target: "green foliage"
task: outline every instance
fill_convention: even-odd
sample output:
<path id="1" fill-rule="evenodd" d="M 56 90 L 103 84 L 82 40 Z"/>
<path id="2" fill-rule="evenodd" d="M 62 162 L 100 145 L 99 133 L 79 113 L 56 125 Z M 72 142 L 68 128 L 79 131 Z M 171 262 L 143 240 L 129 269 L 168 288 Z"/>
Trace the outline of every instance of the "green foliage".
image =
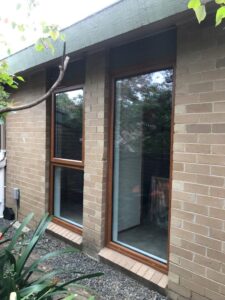
<path id="1" fill-rule="evenodd" d="M 51 218 L 47 213 L 42 219 L 30 239 L 23 232 L 24 227 L 28 225 L 34 214 L 29 214 L 23 221 L 19 228 L 15 232 L 12 238 L 5 238 L 5 235 L 9 228 L 3 228 L 1 231 L 2 234 L 1 245 L 7 245 L 3 248 L 0 248 L 0 300 L 9 300 L 11 295 L 12 299 L 21 300 L 26 300 L 30 299 L 35 300 L 52 300 L 54 296 L 61 297 L 56 299 L 72 300 L 76 298 L 76 295 L 69 292 L 68 293 L 67 286 L 80 281 L 81 280 L 103 275 L 102 273 L 88 274 L 82 274 L 73 270 L 68 270 L 66 271 L 58 269 L 46 273 L 38 266 L 42 263 L 50 258 L 67 253 L 72 253 L 76 251 L 73 247 L 51 252 L 35 260 L 29 264 L 27 262 L 31 255 L 33 250 L 44 233 Z M 71 276 L 71 280 L 62 283 L 58 278 L 61 274 L 67 274 L 68 272 Z M 70 274 L 81 274 L 74 277 Z"/>
<path id="2" fill-rule="evenodd" d="M 13 89 L 17 89 L 18 87 L 18 82 L 20 81 L 24 81 L 23 77 L 21 76 L 17 76 L 11 75 L 8 71 L 8 65 L 6 61 L 2 61 L 1 63 L 0 61 L 0 109 L 3 108 L 7 107 L 10 103 L 11 105 L 11 101 L 9 101 L 10 93 L 8 92 L 9 88 Z M 0 117 L 0 122 L 4 122 L 5 120 L 6 114 L 1 114 Z"/>
<path id="3" fill-rule="evenodd" d="M 206 12 L 205 5 L 202 5 L 201 1 L 199 0 L 190 0 L 188 4 L 188 8 L 194 10 L 199 23 L 200 23 L 204 20 L 206 16 Z"/>
<path id="4" fill-rule="evenodd" d="M 225 17 L 225 6 L 221 6 L 217 11 L 216 14 L 216 26 L 220 25 L 222 21 Z"/>
<path id="5" fill-rule="evenodd" d="M 205 19 L 207 15 L 206 11 L 205 4 L 202 3 L 202 0 L 189 0 L 188 4 L 188 8 L 194 10 L 196 17 L 199 23 L 200 23 Z M 214 0 L 215 2 L 215 4 L 219 5 L 219 9 L 218 7 L 216 11 L 215 24 L 216 26 L 220 25 L 225 17 L 225 0 Z"/>
<path id="6" fill-rule="evenodd" d="M 40 37 L 35 44 L 36 51 L 43 51 L 49 49 L 53 54 L 55 50 L 54 43 L 57 40 L 65 41 L 65 36 L 59 32 L 59 26 L 54 24 L 49 24 L 42 22 L 39 24 L 32 19 L 32 13 L 38 4 L 37 0 L 25 0 L 15 4 L 19 14 L 21 11 L 24 15 L 24 23 L 18 23 L 10 19 L 10 16 L 6 18 L 0 15 L 0 25 L 2 24 L 12 28 L 17 36 L 24 40 L 26 39 L 26 32 L 36 32 L 38 29 L 40 33 Z M 10 106 L 11 102 L 9 100 L 10 96 L 9 89 L 16 89 L 19 87 L 19 83 L 24 81 L 23 76 L 16 76 L 9 73 L 8 66 L 6 61 L 0 61 L 0 109 L 5 107 Z M 6 38 L 5 39 L 1 37 L 0 42 L 0 46 L 2 51 L 5 47 L 8 54 L 12 54 Z M 0 123 L 5 121 L 6 114 L 0 114 Z"/>

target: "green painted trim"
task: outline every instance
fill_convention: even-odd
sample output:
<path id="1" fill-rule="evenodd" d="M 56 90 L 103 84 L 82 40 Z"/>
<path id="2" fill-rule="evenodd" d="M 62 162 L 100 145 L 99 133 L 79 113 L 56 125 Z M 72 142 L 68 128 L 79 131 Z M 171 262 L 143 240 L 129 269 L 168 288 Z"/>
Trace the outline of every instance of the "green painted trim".
<path id="1" fill-rule="evenodd" d="M 66 37 L 67 49 L 67 53 L 70 53 L 78 51 L 117 36 L 164 19 L 187 10 L 187 0 L 123 0 L 67 28 L 63 31 Z M 37 53 L 32 46 L 29 47 L 11 56 L 7 59 L 10 66 L 10 73 L 16 73 L 21 72 L 47 62 L 62 55 L 62 43 L 56 43 L 55 48 L 56 50 L 54 56 L 47 51 L 41 53 Z"/>

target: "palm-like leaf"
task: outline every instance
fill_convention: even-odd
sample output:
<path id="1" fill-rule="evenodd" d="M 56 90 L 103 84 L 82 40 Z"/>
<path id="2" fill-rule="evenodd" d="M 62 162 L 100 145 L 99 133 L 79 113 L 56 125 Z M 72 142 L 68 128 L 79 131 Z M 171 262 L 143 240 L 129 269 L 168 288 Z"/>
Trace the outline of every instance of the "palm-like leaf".
<path id="1" fill-rule="evenodd" d="M 54 251 L 43 256 L 35 260 L 28 267 L 26 264 L 32 252 L 45 231 L 52 218 L 46 213 L 41 220 L 29 241 L 26 240 L 23 231 L 24 227 L 28 225 L 34 215 L 31 212 L 23 221 L 20 226 L 15 232 L 11 239 L 8 238 L 0 242 L 2 244 L 9 242 L 5 248 L 0 250 L 0 300 L 8 300 L 13 291 L 16 293 L 17 300 L 25 300 L 29 299 L 40 300 L 52 300 L 55 295 L 65 297 L 60 299 L 67 300 L 72 300 L 76 298 L 76 294 L 68 294 L 66 287 L 70 284 L 77 282 L 84 279 L 100 276 L 103 274 L 101 273 L 89 274 L 85 275 L 80 272 L 76 272 L 73 270 L 59 270 L 61 269 L 54 270 L 49 273 L 45 273 L 40 277 L 36 279 L 30 280 L 31 275 L 34 273 L 44 273 L 39 269 L 39 265 L 45 261 L 59 255 L 76 252 L 78 251 L 71 247 Z M 60 284 L 56 276 L 64 273 L 65 274 L 82 274 L 81 276 L 73 278 L 70 280 Z M 8 228 L 5 228 L 1 231 L 4 235 L 8 230 Z"/>

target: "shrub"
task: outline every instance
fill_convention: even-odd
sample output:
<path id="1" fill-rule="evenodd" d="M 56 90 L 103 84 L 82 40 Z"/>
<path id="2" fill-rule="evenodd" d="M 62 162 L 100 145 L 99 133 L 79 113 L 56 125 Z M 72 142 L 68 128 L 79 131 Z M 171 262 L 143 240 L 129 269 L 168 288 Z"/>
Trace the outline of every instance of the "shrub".
<path id="1" fill-rule="evenodd" d="M 68 285 L 75 283 L 81 280 L 103 275 L 102 273 L 86 274 L 82 274 L 73 270 L 53 270 L 47 273 L 39 268 L 40 264 L 53 257 L 67 253 L 72 253 L 78 250 L 71 247 L 51 252 L 35 260 L 29 264 L 26 264 L 32 252 L 45 231 L 51 219 L 51 217 L 47 214 L 43 217 L 30 238 L 28 238 L 26 234 L 23 233 L 23 229 L 28 225 L 34 215 L 31 212 L 23 221 L 18 229 L 14 233 L 11 238 L 5 236 L 11 225 L 1 230 L 0 251 L 0 300 L 26 300 L 30 299 L 35 300 L 52 300 L 56 295 L 57 299 L 72 300 L 76 298 L 76 295 L 69 293 L 67 289 Z M 62 282 L 56 277 L 63 273 L 76 274 L 68 281 Z M 36 275 L 32 277 L 33 273 Z"/>

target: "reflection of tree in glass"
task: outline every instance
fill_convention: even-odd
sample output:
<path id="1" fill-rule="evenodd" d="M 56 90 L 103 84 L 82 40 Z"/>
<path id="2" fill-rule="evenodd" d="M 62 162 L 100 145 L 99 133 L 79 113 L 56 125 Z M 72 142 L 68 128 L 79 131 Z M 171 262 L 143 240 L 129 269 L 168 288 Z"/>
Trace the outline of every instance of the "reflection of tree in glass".
<path id="1" fill-rule="evenodd" d="M 82 158 L 82 125 L 83 103 L 83 90 L 74 90 L 67 92 L 63 92 L 56 94 L 56 103 L 55 110 L 56 108 L 55 125 L 55 156 L 63 158 L 81 160 Z"/>
<path id="2" fill-rule="evenodd" d="M 172 90 L 172 80 L 173 70 L 165 70 L 152 73 L 128 78 L 117 81 L 117 100 L 121 110 L 120 123 L 120 146 L 122 150 L 133 152 L 140 148 L 140 142 L 142 145 L 143 153 L 156 154 L 160 156 L 169 154 L 170 144 L 170 133 Z"/>
<path id="3" fill-rule="evenodd" d="M 56 113 L 61 115 L 61 121 L 65 127 L 76 128 L 82 128 L 82 115 L 83 109 L 82 111 L 83 105 L 83 97 L 82 93 L 80 93 L 75 96 L 70 96 L 69 93 L 58 93 L 56 97 Z"/>

